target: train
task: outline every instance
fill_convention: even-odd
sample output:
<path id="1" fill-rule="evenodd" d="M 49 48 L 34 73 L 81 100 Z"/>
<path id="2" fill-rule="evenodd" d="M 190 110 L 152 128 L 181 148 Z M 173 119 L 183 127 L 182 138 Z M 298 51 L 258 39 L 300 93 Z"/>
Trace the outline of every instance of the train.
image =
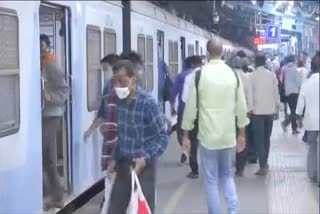
<path id="1" fill-rule="evenodd" d="M 111 53 L 119 54 L 128 49 L 137 51 L 142 57 L 145 64 L 142 85 L 148 91 L 157 99 L 158 95 L 158 62 L 162 59 L 168 64 L 170 76 L 173 80 L 182 69 L 183 61 L 187 56 L 196 55 L 206 55 L 206 42 L 216 35 L 182 19 L 147 1 L 131 1 L 129 10 L 122 1 L 0 1 L 0 140 L 0 214 L 23 213 L 43 213 L 43 191 L 42 146 L 42 124 L 41 115 L 43 103 L 41 96 L 40 48 L 39 35 L 44 34 L 49 36 L 51 43 L 51 49 L 65 73 L 66 80 L 72 91 L 67 101 L 65 114 L 61 121 L 61 127 L 58 132 L 57 167 L 63 181 L 65 189 L 68 194 L 67 204 L 88 190 L 104 177 L 100 164 L 102 138 L 97 130 L 86 145 L 83 141 L 83 134 L 96 116 L 104 83 L 104 74 L 99 68 L 99 62 L 102 57 Z M 241 49 L 249 53 L 249 50 L 224 39 L 220 38 L 224 51 L 226 61 L 233 54 Z"/>

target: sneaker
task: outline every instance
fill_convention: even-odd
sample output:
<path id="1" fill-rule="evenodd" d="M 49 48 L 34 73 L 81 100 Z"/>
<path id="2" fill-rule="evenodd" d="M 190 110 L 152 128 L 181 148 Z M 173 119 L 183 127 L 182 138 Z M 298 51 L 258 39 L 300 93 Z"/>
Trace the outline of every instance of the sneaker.
<path id="1" fill-rule="evenodd" d="M 262 176 L 266 176 L 268 171 L 267 168 L 261 168 L 263 169 L 259 169 L 255 174 L 256 175 Z"/>
<path id="2" fill-rule="evenodd" d="M 300 132 L 297 130 L 296 130 L 291 133 L 294 135 L 298 135 Z"/>
<path id="3" fill-rule="evenodd" d="M 190 172 L 187 176 L 187 177 L 192 179 L 196 179 L 200 176 L 199 175 L 198 173 L 194 173 Z"/>
<path id="4" fill-rule="evenodd" d="M 187 160 L 187 156 L 183 153 L 181 156 L 180 161 L 182 164 L 186 162 Z"/>
<path id="5" fill-rule="evenodd" d="M 235 173 L 236 176 L 241 177 L 243 176 L 243 171 L 238 171 L 238 169 Z"/>

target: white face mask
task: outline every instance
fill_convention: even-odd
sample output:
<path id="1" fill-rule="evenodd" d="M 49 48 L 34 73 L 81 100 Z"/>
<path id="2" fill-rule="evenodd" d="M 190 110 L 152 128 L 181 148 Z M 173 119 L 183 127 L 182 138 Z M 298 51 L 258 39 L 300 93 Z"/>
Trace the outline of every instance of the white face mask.
<path id="1" fill-rule="evenodd" d="M 131 80 L 129 84 L 127 87 L 115 87 L 115 92 L 119 99 L 124 99 L 128 97 L 130 93 L 130 89 L 129 88 L 131 84 Z"/>
<path id="2" fill-rule="evenodd" d="M 115 92 L 119 99 L 124 99 L 128 97 L 130 93 L 129 87 L 115 87 Z"/>

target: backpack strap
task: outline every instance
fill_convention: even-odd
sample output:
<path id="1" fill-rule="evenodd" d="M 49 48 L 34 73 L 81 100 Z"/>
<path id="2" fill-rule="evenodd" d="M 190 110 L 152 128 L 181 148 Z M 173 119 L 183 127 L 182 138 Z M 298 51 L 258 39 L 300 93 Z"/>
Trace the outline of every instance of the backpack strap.
<path id="1" fill-rule="evenodd" d="M 195 75 L 195 80 L 196 94 L 196 98 L 197 114 L 197 118 L 199 114 L 199 83 L 201 75 L 201 70 L 200 70 L 196 72 Z"/>
<path id="2" fill-rule="evenodd" d="M 236 78 L 237 82 L 237 84 L 235 96 L 235 100 L 237 103 L 238 95 L 238 91 L 240 83 L 239 77 L 237 73 L 234 69 L 231 69 L 233 72 Z"/>
<path id="3" fill-rule="evenodd" d="M 199 125 L 199 85 L 201 74 L 201 69 L 195 72 L 195 80 L 196 96 L 196 105 L 197 109 L 196 118 L 194 122 L 194 126 L 195 126 L 194 130 L 195 136 L 197 136 Z"/>

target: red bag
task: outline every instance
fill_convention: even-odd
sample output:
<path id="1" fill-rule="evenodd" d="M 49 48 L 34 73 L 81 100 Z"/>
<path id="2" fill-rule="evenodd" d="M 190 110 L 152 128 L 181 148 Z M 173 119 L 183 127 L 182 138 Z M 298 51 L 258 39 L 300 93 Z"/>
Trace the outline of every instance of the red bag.
<path id="1" fill-rule="evenodd" d="M 131 196 L 131 197 L 127 211 L 127 213 L 125 214 L 151 214 L 151 211 L 142 191 L 138 177 L 133 169 L 132 171 L 131 169 L 132 179 L 131 178 L 132 182 L 131 189 L 132 187 Z M 135 190 L 135 184 L 137 188 Z"/>

